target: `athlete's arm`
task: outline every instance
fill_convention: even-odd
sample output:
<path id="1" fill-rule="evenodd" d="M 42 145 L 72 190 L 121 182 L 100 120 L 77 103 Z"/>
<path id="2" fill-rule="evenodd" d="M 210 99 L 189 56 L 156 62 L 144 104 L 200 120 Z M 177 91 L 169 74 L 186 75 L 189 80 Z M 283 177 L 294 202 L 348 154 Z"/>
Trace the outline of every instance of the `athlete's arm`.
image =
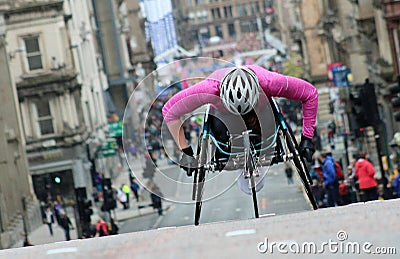
<path id="1" fill-rule="evenodd" d="M 207 79 L 196 84 L 191 87 L 186 89 L 179 92 L 170 99 L 164 106 L 162 110 L 163 115 L 164 119 L 173 138 L 180 149 L 181 150 L 188 147 L 187 141 L 184 135 L 184 131 L 182 125 L 183 123 L 180 118 L 185 115 L 190 113 L 201 106 L 208 103 L 215 103 L 219 101 L 218 90 L 219 83 L 217 80 Z"/>
<path id="2" fill-rule="evenodd" d="M 297 78 L 283 75 L 269 71 L 261 67 L 253 65 L 247 66 L 256 73 L 261 87 L 268 96 L 284 97 L 289 99 L 302 101 L 302 109 L 303 123 L 302 134 L 306 137 L 312 139 L 316 122 L 316 118 L 318 106 L 318 93 L 315 87 L 307 81 Z"/>

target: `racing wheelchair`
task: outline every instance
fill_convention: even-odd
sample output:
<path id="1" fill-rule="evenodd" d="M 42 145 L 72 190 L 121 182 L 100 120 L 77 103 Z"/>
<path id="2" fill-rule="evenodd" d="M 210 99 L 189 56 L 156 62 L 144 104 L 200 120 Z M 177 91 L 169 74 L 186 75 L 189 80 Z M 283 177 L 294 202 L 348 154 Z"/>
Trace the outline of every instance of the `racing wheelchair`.
<path id="1" fill-rule="evenodd" d="M 251 189 L 255 218 L 259 218 L 259 213 L 256 188 L 256 179 L 259 175 L 259 171 L 261 167 L 287 162 L 293 163 L 300 178 L 304 188 L 305 193 L 311 206 L 315 210 L 318 206 L 311 189 L 312 182 L 307 165 L 297 149 L 299 147 L 294 134 L 281 112 L 277 103 L 272 97 L 267 97 L 275 122 L 275 128 L 270 136 L 262 138 L 256 130 L 246 128 L 239 133 L 228 132 L 229 138 L 227 141 L 220 141 L 215 137 L 221 135 L 215 133 L 212 126 L 215 120 L 212 114 L 212 107 L 208 105 L 204 116 L 203 127 L 199 137 L 197 148 L 197 156 L 198 164 L 197 168 L 194 172 L 194 176 L 192 194 L 192 200 L 195 201 L 195 217 L 194 224 L 199 225 L 205 183 L 207 173 L 224 170 L 233 170 L 242 169 L 244 176 L 249 182 L 249 188 Z"/>

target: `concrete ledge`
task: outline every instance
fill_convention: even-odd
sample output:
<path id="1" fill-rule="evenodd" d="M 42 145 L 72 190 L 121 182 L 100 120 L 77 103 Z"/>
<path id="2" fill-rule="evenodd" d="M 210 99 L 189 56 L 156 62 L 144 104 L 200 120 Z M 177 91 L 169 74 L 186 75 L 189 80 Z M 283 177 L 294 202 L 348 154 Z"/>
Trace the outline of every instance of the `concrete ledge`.
<path id="1" fill-rule="evenodd" d="M 263 218 L 246 220 L 213 223 L 195 226 L 174 227 L 85 240 L 77 240 L 37 246 L 33 247 L 0 251 L 0 258 L 52 258 L 58 253 L 64 258 L 82 258 L 103 257 L 106 253 L 108 258 L 164 258 L 204 258 L 210 257 L 235 258 L 278 257 L 282 255 L 278 250 L 278 244 L 286 244 L 286 252 L 290 244 L 306 244 L 315 243 L 319 250 L 323 243 L 335 242 L 339 244 L 357 243 L 362 245 L 367 242 L 371 244 L 370 250 L 379 247 L 391 247 L 396 249 L 395 253 L 400 254 L 400 199 L 384 201 L 377 201 L 366 203 L 358 203 L 352 205 Z M 351 258 L 364 258 L 369 254 L 362 250 L 358 253 L 350 252 L 330 251 L 328 245 L 320 252 L 299 252 L 295 254 L 296 258 L 332 258 L 337 256 Z M 263 253 L 265 245 L 276 245 Z M 389 258 L 397 258 L 396 255 L 385 255 Z M 372 254 L 370 258 L 383 258 Z M 288 251 L 285 257 L 294 252 Z"/>

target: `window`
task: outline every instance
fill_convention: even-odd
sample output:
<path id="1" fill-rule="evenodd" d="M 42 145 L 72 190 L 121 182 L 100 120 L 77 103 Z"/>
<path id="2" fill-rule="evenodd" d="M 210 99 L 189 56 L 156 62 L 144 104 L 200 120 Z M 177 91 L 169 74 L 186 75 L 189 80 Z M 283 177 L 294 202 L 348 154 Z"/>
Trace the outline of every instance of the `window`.
<path id="1" fill-rule="evenodd" d="M 206 10 L 198 10 L 197 13 L 197 18 L 199 23 L 207 22 L 208 20 L 208 15 Z"/>
<path id="2" fill-rule="evenodd" d="M 230 37 L 234 38 L 236 37 L 236 33 L 234 24 L 233 23 L 229 23 L 231 24 L 228 24 L 228 32 Z"/>
<path id="3" fill-rule="evenodd" d="M 24 38 L 25 47 L 26 51 L 26 55 L 29 69 L 30 71 L 34 70 L 43 69 L 42 58 L 42 56 L 40 51 L 39 40 L 39 36 L 34 36 L 36 37 L 32 37 Z"/>
<path id="4" fill-rule="evenodd" d="M 55 134 L 54 133 L 53 118 L 51 112 L 50 106 L 48 100 L 39 100 L 34 103 L 35 104 L 36 112 L 36 120 L 38 129 L 41 135 Z"/>
<path id="5" fill-rule="evenodd" d="M 251 13 L 253 15 L 255 15 L 260 12 L 259 2 L 258 4 L 258 2 L 252 2 L 254 3 L 250 3 Z"/>
<path id="6" fill-rule="evenodd" d="M 226 18 L 234 16 L 232 14 L 232 6 L 225 6 L 224 9 L 224 14 Z"/>
<path id="7" fill-rule="evenodd" d="M 242 21 L 240 25 L 241 31 L 242 32 L 256 32 L 257 30 L 257 22 L 255 21 Z"/>
<path id="8" fill-rule="evenodd" d="M 188 15 L 188 17 L 191 23 L 194 23 L 195 19 L 195 15 L 194 12 L 189 12 Z"/>
<path id="9" fill-rule="evenodd" d="M 239 4 L 235 7 L 237 7 L 237 12 L 239 17 L 247 16 L 248 15 L 246 7 L 246 4 Z"/>
<path id="10" fill-rule="evenodd" d="M 215 19 L 220 19 L 221 17 L 220 9 L 218 8 L 213 8 L 212 10 L 211 8 L 212 18 Z"/>
<path id="11" fill-rule="evenodd" d="M 216 36 L 221 37 L 219 38 L 223 38 L 223 34 L 222 27 L 220 26 L 215 26 Z"/>

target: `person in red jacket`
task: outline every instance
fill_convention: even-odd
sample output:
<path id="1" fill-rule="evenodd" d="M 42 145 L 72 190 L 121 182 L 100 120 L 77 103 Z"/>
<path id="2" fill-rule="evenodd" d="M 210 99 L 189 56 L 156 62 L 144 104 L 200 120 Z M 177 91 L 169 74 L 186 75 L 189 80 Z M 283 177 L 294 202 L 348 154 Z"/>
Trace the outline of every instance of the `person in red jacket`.
<path id="1" fill-rule="evenodd" d="M 104 220 L 100 219 L 99 219 L 96 225 L 96 237 L 107 236 L 109 235 L 108 229 L 108 225 L 107 224 Z"/>
<path id="2" fill-rule="evenodd" d="M 374 167 L 371 162 L 366 159 L 366 154 L 363 150 L 359 154 L 359 158 L 355 165 L 355 172 L 358 179 L 360 191 L 362 192 L 361 199 L 364 202 L 378 199 L 377 192 L 377 186 L 378 184 L 375 178 L 375 171 Z"/>

